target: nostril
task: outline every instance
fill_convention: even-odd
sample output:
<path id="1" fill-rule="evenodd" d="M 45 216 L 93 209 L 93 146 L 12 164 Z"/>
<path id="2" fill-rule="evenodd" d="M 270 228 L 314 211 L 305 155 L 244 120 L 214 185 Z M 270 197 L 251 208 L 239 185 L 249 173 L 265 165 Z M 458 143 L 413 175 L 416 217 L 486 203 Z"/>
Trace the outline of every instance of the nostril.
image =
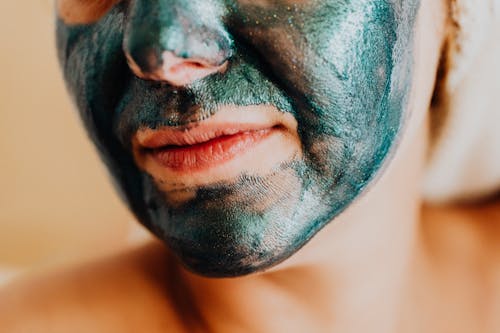
<path id="1" fill-rule="evenodd" d="M 143 79 L 159 81 L 163 81 L 175 86 L 184 86 L 192 83 L 195 81 L 219 72 L 222 73 L 226 70 L 228 63 L 227 61 L 220 65 L 214 65 L 203 59 L 184 58 L 177 56 L 172 51 L 164 51 L 161 55 L 161 59 L 148 59 L 147 64 L 156 64 L 156 66 L 147 68 L 149 70 L 144 70 L 144 66 L 139 65 L 131 55 L 127 54 L 129 66 L 135 75 Z"/>
<path id="2" fill-rule="evenodd" d="M 196 57 L 181 57 L 177 55 L 170 51 L 164 51 L 161 57 L 161 60 L 163 68 L 187 67 L 194 69 L 200 69 L 217 68 L 219 65 L 215 65 L 204 59 Z"/>
<path id="3" fill-rule="evenodd" d="M 153 61 L 151 58 L 148 62 L 149 65 L 146 71 L 144 65 L 139 65 L 131 55 L 127 54 L 127 59 L 129 67 L 136 76 L 143 79 L 166 82 L 175 86 L 184 86 L 192 83 L 195 81 L 219 72 L 222 73 L 226 70 L 228 64 L 227 60 L 224 64 L 218 66 L 209 64 L 202 60 L 185 59 L 183 58 L 177 57 L 170 52 L 165 52 L 160 61 Z M 156 66 L 152 65 L 156 63 Z"/>
<path id="4" fill-rule="evenodd" d="M 186 62 L 186 66 L 191 67 L 194 69 L 198 69 L 205 68 L 206 66 L 198 62 Z"/>
<path id="5" fill-rule="evenodd" d="M 221 65 L 212 65 L 200 60 L 185 59 L 176 57 L 171 55 L 164 55 L 161 73 L 160 75 L 162 80 L 166 81 L 175 86 L 184 86 L 192 83 L 197 80 L 204 78 L 216 73 L 224 73 L 227 67 L 227 61 Z"/>
<path id="6" fill-rule="evenodd" d="M 177 73 L 181 71 L 194 71 L 203 70 L 209 68 L 209 67 L 205 65 L 198 62 L 189 61 L 185 61 L 187 62 L 177 64 L 172 66 L 168 69 L 171 73 Z"/>

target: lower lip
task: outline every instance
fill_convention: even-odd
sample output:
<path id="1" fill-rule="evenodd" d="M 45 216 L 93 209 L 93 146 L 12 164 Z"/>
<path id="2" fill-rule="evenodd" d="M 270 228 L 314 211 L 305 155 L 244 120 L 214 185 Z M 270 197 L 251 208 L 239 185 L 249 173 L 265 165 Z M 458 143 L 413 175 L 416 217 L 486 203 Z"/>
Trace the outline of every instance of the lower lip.
<path id="1" fill-rule="evenodd" d="M 162 166 L 177 172 L 189 172 L 202 171 L 222 164 L 229 161 L 246 152 L 271 135 L 276 129 L 272 128 L 267 129 L 243 132 L 232 135 L 222 136 L 203 143 L 188 146 L 168 147 L 151 150 L 150 153 L 154 160 Z"/>

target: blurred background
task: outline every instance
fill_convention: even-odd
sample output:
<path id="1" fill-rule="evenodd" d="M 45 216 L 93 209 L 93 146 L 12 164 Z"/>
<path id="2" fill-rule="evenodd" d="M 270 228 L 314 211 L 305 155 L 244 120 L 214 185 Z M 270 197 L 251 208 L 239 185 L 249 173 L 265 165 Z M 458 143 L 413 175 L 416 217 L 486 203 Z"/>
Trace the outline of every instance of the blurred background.
<path id="1" fill-rule="evenodd" d="M 0 68 L 0 285 L 14 276 L 26 271 L 85 259 L 121 248 L 143 233 L 114 192 L 106 173 L 80 124 L 78 116 L 67 95 L 57 63 L 54 41 L 53 0 L 11 1 L 2 0 L 0 4 L 0 43 L 2 47 Z"/>

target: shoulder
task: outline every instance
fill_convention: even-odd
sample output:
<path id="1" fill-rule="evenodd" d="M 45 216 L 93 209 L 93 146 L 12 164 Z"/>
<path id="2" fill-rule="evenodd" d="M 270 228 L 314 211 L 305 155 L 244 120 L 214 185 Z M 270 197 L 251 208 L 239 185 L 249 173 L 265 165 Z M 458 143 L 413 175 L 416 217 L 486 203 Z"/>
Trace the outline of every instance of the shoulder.
<path id="1" fill-rule="evenodd" d="M 17 281 L 0 290 L 0 332 L 137 332 L 141 331 L 152 332 L 182 332 L 182 326 L 173 299 L 170 295 L 171 269 L 175 269 L 175 265 L 162 245 L 157 243 L 151 243 L 146 246 L 127 251 L 99 261 L 91 262 L 58 272 L 51 272 L 25 278 Z"/>

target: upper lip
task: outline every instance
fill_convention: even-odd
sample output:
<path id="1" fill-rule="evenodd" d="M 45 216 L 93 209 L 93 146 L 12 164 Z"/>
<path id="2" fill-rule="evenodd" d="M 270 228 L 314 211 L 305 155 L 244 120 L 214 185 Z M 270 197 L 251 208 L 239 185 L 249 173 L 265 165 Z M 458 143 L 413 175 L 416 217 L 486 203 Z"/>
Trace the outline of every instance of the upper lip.
<path id="1" fill-rule="evenodd" d="M 204 123 L 202 122 L 191 128 L 186 129 L 171 127 L 163 127 L 155 130 L 149 129 L 141 129 L 136 134 L 137 143 L 142 147 L 146 149 L 156 149 L 171 146 L 190 146 L 210 141 L 219 137 L 233 135 L 246 132 L 270 129 L 278 124 L 259 124 L 245 123 L 241 124 L 233 123 Z"/>

